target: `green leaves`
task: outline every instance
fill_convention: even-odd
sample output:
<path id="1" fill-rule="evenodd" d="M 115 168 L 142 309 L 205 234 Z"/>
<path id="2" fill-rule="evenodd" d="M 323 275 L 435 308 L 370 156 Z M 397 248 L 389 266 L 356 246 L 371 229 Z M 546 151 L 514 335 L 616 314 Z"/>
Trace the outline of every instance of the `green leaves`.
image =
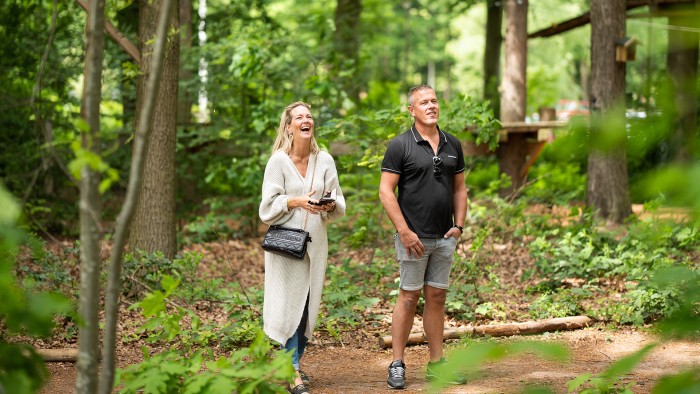
<path id="1" fill-rule="evenodd" d="M 289 381 L 294 375 L 290 355 L 283 350 L 273 351 L 273 347 L 258 326 L 252 343 L 247 347 L 239 349 L 228 357 L 216 357 L 209 348 L 209 340 L 224 343 L 230 331 L 214 329 L 208 325 L 203 325 L 195 313 L 186 308 L 176 307 L 177 313 L 167 311 L 167 300 L 176 290 L 180 284 L 180 279 L 165 275 L 161 281 L 162 291 L 157 290 L 150 293 L 140 302 L 133 306 L 143 308 L 142 314 L 150 319 L 141 327 L 147 334 L 147 342 L 158 342 L 171 349 L 152 356 L 146 353 L 143 362 L 118 371 L 117 382 L 123 386 L 122 393 L 158 393 L 211 394 L 236 392 L 241 393 L 263 393 L 282 392 L 283 387 L 276 382 Z"/>
<path id="2" fill-rule="evenodd" d="M 87 149 L 83 148 L 78 140 L 76 140 L 71 143 L 71 148 L 75 154 L 75 158 L 69 162 L 68 167 L 73 177 L 79 180 L 81 177 L 81 171 L 86 167 L 103 175 L 104 179 L 101 180 L 99 187 L 100 193 L 105 193 L 111 186 L 115 182 L 119 180 L 119 173 L 116 169 L 112 168 L 97 154 Z"/>
<path id="3" fill-rule="evenodd" d="M 579 376 L 568 383 L 568 389 L 569 393 L 575 393 L 590 394 L 599 393 L 603 394 L 608 393 L 632 393 L 628 388 L 621 389 L 616 386 L 621 378 L 632 371 L 650 351 L 655 348 L 658 344 L 650 344 L 637 351 L 614 362 L 602 373 L 594 376 L 588 373 Z M 578 390 L 586 384 L 592 387 L 582 390 Z"/>
<path id="4" fill-rule="evenodd" d="M 4 335 L 0 337 L 0 386 L 7 392 L 23 394 L 36 392 L 48 378 L 43 360 L 30 345 L 6 343 L 5 337 L 20 333 L 33 337 L 48 336 L 54 328 L 54 317 L 58 314 L 69 314 L 72 310 L 71 305 L 67 298 L 57 293 L 39 292 L 32 286 L 32 282 L 18 283 L 14 273 L 19 248 L 25 245 L 31 238 L 20 229 L 16 221 L 19 216 L 19 205 L 0 182 L 0 206 L 4 207 L 0 215 L 0 301 L 0 323 L 3 327 Z M 30 253 L 33 249 L 27 248 Z"/>
<path id="5" fill-rule="evenodd" d="M 679 374 L 662 377 L 653 389 L 652 394 L 664 394 L 668 393 L 681 394 L 692 394 L 700 392 L 700 368 L 692 368 L 692 369 L 678 373 Z"/>
<path id="6" fill-rule="evenodd" d="M 494 116 L 493 111 L 488 101 L 475 100 L 470 96 L 462 95 L 457 99 L 445 104 L 442 110 L 441 121 L 441 127 L 446 131 L 456 135 L 460 139 L 472 140 L 477 144 L 486 144 L 491 152 L 498 146 L 499 136 L 498 132 L 501 126 L 500 122 Z"/>
<path id="7" fill-rule="evenodd" d="M 447 376 L 452 370 L 467 374 L 468 381 L 476 378 L 480 367 L 487 363 L 499 361 L 507 357 L 527 353 L 531 353 L 549 360 L 561 362 L 566 361 L 569 357 L 569 351 L 561 344 L 533 341 L 520 341 L 511 343 L 473 342 L 466 347 L 452 350 L 447 354 L 447 362 L 439 367 L 438 375 Z M 430 384 L 430 392 L 439 392 L 448 385 L 447 380 L 443 379 L 438 379 Z"/>

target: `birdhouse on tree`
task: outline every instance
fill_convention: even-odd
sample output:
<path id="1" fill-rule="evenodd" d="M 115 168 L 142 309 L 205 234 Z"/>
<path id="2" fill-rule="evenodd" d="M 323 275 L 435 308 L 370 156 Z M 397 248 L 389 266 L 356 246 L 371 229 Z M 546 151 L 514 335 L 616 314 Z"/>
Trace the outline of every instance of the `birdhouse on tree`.
<path id="1" fill-rule="evenodd" d="M 636 38 L 630 37 L 625 37 L 625 38 L 616 40 L 616 44 L 615 59 L 617 62 L 624 63 L 630 61 L 634 61 L 636 57 L 636 47 L 639 42 Z"/>

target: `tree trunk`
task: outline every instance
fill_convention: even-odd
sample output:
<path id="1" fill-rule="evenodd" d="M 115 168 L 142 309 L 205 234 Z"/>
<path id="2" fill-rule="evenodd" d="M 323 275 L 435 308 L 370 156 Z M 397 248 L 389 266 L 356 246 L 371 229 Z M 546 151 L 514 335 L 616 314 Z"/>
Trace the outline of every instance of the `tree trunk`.
<path id="1" fill-rule="evenodd" d="M 179 18 L 181 35 L 181 48 L 185 48 L 184 52 L 191 56 L 190 51 L 192 44 L 192 15 L 193 7 L 192 0 L 180 0 Z M 191 115 L 192 107 L 196 94 L 190 89 L 179 89 L 177 116 L 177 124 L 186 126 L 190 125 L 192 116 Z M 179 80 L 186 83 L 190 82 L 194 74 L 190 62 L 184 61 L 180 61 Z"/>
<path id="2" fill-rule="evenodd" d="M 501 0 L 489 0 L 487 4 L 487 15 L 484 58 L 484 80 L 483 95 L 484 99 L 490 101 L 495 116 L 500 118 L 500 94 L 498 90 L 500 79 L 500 63 L 501 47 L 503 39 L 502 34 L 503 4 Z"/>
<path id="3" fill-rule="evenodd" d="M 625 63 L 615 62 L 615 41 L 625 37 L 625 0 L 591 0 L 591 118 L 588 165 L 587 203 L 599 216 L 608 222 L 621 223 L 631 214 L 626 155 L 625 104 Z"/>
<path id="4" fill-rule="evenodd" d="M 121 76 L 119 84 L 119 89 L 121 97 L 122 107 L 122 120 L 125 129 L 130 129 L 135 127 L 136 108 L 136 92 L 135 79 L 125 77 L 125 69 L 127 61 L 126 59 L 120 63 L 120 70 Z M 138 2 L 135 1 L 126 7 L 117 12 L 117 20 L 121 31 L 136 43 L 136 33 L 138 26 L 139 13 Z M 127 136 L 125 136 L 122 143 L 126 145 Z"/>
<path id="5" fill-rule="evenodd" d="M 121 292 L 121 278 L 122 256 L 127 237 L 127 233 L 133 218 L 142 188 L 147 148 L 152 129 L 157 98 L 162 74 L 169 28 L 173 26 L 171 18 L 176 0 L 163 0 L 158 21 L 152 55 L 149 50 L 148 61 L 149 67 L 148 78 L 139 112 L 138 128 L 135 133 L 134 145 L 126 196 L 117 220 L 114 236 L 114 242 L 111 252 L 105 306 L 105 325 L 103 343 L 103 378 L 100 385 L 100 394 L 111 394 L 114 381 L 116 330 L 118 314 L 118 305 Z"/>
<path id="6" fill-rule="evenodd" d="M 677 29 L 669 29 L 668 37 L 667 68 L 675 98 L 674 124 L 671 136 L 671 153 L 676 162 L 680 164 L 689 164 L 694 156 L 695 137 L 697 126 L 697 78 L 699 36 L 697 32 Z M 696 14 L 691 14 L 687 16 L 669 16 L 669 25 L 685 28 L 698 29 L 698 22 Z M 688 11 L 688 7 L 683 5 L 674 5 L 665 8 L 679 12 L 684 10 Z"/>
<path id="7" fill-rule="evenodd" d="M 162 72 L 162 77 L 157 96 L 153 116 L 152 130 L 145 162 L 143 178 L 143 189 L 137 205 L 129 243 L 131 250 L 142 250 L 149 253 L 159 251 L 169 258 L 174 258 L 176 251 L 175 190 L 176 186 L 175 171 L 176 135 L 179 59 L 179 34 L 169 34 Z M 152 45 L 148 44 L 154 38 L 157 15 L 162 1 L 140 0 L 139 37 L 142 56 L 141 70 L 143 75 L 139 80 L 137 103 L 137 112 L 142 110 L 142 104 L 149 76 L 152 59 Z M 173 12 L 170 21 L 173 32 L 179 25 L 177 12 Z"/>
<path id="8" fill-rule="evenodd" d="M 360 84 L 358 71 L 359 67 L 359 37 L 358 30 L 362 8 L 362 4 L 361 0 L 337 0 L 337 4 L 334 17 L 336 29 L 333 39 L 334 55 L 336 57 L 333 62 L 334 66 L 334 74 L 337 81 L 350 100 L 356 103 L 359 101 Z"/>
<path id="9" fill-rule="evenodd" d="M 79 331 L 78 375 L 76 382 L 76 394 L 94 394 L 98 386 L 99 347 L 98 347 L 100 294 L 99 284 L 100 270 L 100 241 L 101 237 L 100 222 L 101 211 L 99 193 L 99 173 L 88 165 L 81 168 L 80 193 L 80 259 L 80 285 L 79 310 L 82 321 Z M 105 44 L 104 36 L 105 0 L 90 0 L 86 26 L 85 82 L 83 88 L 82 115 L 88 126 L 88 131 L 82 134 L 82 148 L 100 156 L 100 118 L 101 84 Z"/>
<path id="10" fill-rule="evenodd" d="M 500 119 L 503 122 L 511 122 L 524 121 L 526 108 L 526 76 L 527 54 L 527 26 L 528 0 L 509 0 L 505 2 L 506 25 L 505 54 L 505 70 L 502 83 Z M 497 149 L 500 172 L 508 175 L 512 182 L 511 187 L 501 190 L 500 194 L 505 197 L 514 194 L 524 185 L 526 178 L 519 174 L 526 161 L 527 143 L 524 136 L 519 134 L 508 135 L 508 141 Z"/>

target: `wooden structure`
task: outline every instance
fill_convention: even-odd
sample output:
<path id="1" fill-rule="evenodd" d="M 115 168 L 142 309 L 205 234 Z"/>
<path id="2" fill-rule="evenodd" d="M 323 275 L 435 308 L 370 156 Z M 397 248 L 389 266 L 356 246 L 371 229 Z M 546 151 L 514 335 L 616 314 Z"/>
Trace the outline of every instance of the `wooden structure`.
<path id="1" fill-rule="evenodd" d="M 549 27 L 529 34 L 527 38 L 550 37 L 590 23 L 590 12 L 587 12 L 581 15 L 558 23 L 554 23 Z M 696 2 L 696 0 L 627 0 L 626 4 L 626 8 L 628 11 L 639 7 L 650 6 L 652 16 L 663 16 L 663 12 L 658 10 L 658 6 L 680 4 L 692 4 Z"/>
<path id="2" fill-rule="evenodd" d="M 636 38 L 632 37 L 625 37 L 625 38 L 617 40 L 615 50 L 616 48 L 615 58 L 617 62 L 623 62 L 634 61 L 636 58 L 636 46 L 639 42 Z"/>
<path id="3" fill-rule="evenodd" d="M 546 144 L 554 139 L 554 129 L 569 127 L 567 121 L 545 120 L 531 123 L 523 122 L 502 122 L 499 134 L 499 146 L 495 151 L 491 151 L 486 144 L 475 144 L 469 141 L 462 142 L 465 155 L 488 155 L 497 154 L 500 172 L 507 174 L 512 180 L 513 185 L 522 185 L 527 177 L 530 168 L 534 163 Z M 516 190 L 510 190 L 505 194 L 509 194 Z M 545 118 L 553 118 L 553 114 Z"/>

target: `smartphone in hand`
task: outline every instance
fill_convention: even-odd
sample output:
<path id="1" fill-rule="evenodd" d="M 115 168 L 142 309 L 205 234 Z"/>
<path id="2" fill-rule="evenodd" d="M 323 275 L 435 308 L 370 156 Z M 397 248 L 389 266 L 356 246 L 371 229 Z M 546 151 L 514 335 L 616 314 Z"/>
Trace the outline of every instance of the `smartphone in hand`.
<path id="1" fill-rule="evenodd" d="M 335 201 L 336 199 L 336 190 L 334 189 L 332 190 L 328 190 L 324 191 L 322 196 L 318 203 L 314 205 L 326 205 L 331 203 Z"/>

